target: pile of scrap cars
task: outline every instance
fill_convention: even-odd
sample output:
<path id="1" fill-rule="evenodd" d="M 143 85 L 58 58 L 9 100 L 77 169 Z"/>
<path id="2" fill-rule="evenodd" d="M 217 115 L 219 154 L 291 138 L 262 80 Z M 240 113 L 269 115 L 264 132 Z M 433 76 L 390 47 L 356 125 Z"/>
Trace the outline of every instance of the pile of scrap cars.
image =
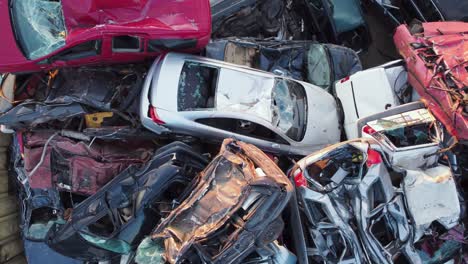
<path id="1" fill-rule="evenodd" d="M 445 6 L 444 1 L 362 1 L 377 6 L 395 26 L 394 44 L 403 58 L 365 70 L 358 58 L 372 43 L 360 0 L 247 0 L 121 1 L 89 0 L 25 0 L 0 2 L 2 26 L 0 117 L 1 132 L 10 134 L 9 171 L 19 201 L 21 234 L 28 263 L 273 263 L 468 263 L 468 238 L 466 210 L 468 155 L 468 23 L 447 21 L 465 19 L 457 8 Z M 430 5 L 439 12 L 426 14 Z M 412 12 L 403 12 L 403 6 L 413 7 Z M 408 17 L 418 19 L 407 25 Z"/>

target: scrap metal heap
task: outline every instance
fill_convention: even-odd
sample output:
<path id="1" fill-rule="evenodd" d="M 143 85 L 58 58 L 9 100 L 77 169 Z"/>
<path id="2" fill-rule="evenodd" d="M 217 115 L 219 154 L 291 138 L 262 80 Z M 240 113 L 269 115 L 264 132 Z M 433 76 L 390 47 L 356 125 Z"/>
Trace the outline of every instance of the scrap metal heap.
<path id="1" fill-rule="evenodd" d="M 449 167 L 435 163 L 428 167 L 409 169 L 391 165 L 382 148 L 376 141 L 367 139 L 358 139 L 334 145 L 300 160 L 291 170 L 291 177 L 295 179 L 300 213 L 304 231 L 307 256 L 309 263 L 321 262 L 338 263 L 429 263 L 437 260 L 443 263 L 452 259 L 461 261 L 462 249 L 465 243 L 464 234 L 465 230 L 460 218 L 461 208 L 455 180 Z"/>
<path id="2" fill-rule="evenodd" d="M 370 35 L 359 1 L 355 0 L 221 0 L 201 1 L 191 16 L 170 12 L 191 6 L 183 1 L 135 1 L 131 3 L 89 0 L 81 9 L 64 1 L 39 1 L 40 13 L 55 20 L 41 20 L 40 26 L 29 33 L 54 33 L 60 47 L 48 45 L 26 61 L 0 65 L 15 72 L 0 74 L 0 132 L 13 134 L 9 154 L 9 171 L 20 203 L 20 228 L 28 260 L 32 263 L 52 262 L 70 264 L 121 263 L 219 264 L 406 263 L 468 263 L 468 243 L 466 193 L 468 129 L 468 23 L 456 22 L 413 23 L 399 26 L 394 36 L 395 45 L 404 59 L 364 70 L 358 55 L 369 47 Z M 395 6 L 407 1 L 373 1 L 397 23 L 407 17 Z M 35 9 L 27 4 L 9 4 L 26 21 Z M 58 27 L 46 28 L 50 23 L 73 23 L 74 34 Z M 212 28 L 212 40 L 208 43 L 208 23 Z M 138 35 L 136 28 L 153 34 Z M 210 2 L 212 17 L 202 15 L 209 12 Z M 0 11 L 7 5 L 0 1 Z"/>
<path id="3" fill-rule="evenodd" d="M 405 25 L 398 27 L 394 37 L 395 44 L 407 65 L 409 82 L 418 92 L 425 103 L 439 120 L 444 124 L 449 133 L 455 136 L 462 141 L 468 140 L 468 55 L 468 24 L 460 22 L 434 22 L 430 23 L 416 24 L 411 28 Z"/>

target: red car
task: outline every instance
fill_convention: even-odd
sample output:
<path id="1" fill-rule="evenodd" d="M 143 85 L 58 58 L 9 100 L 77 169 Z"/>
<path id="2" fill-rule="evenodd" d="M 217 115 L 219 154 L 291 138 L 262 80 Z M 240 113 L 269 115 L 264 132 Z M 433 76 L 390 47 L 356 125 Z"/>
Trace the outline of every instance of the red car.
<path id="1" fill-rule="evenodd" d="M 0 25 L 2 38 L 0 52 L 0 72 L 27 72 L 45 70 L 58 67 L 98 64 L 121 63 L 139 61 L 156 56 L 165 50 L 180 50 L 192 52 L 202 49 L 209 41 L 211 30 L 211 16 L 209 0 L 173 0 L 169 1 L 157 0 L 36 0 L 0 1 Z"/>
<path id="2" fill-rule="evenodd" d="M 450 133 L 463 143 L 468 143 L 468 59 L 468 23 L 458 22 L 434 22 L 432 23 L 422 23 L 422 26 L 416 25 L 410 28 L 404 24 L 398 27 L 394 36 L 394 41 L 398 50 L 405 60 L 408 68 L 408 78 L 410 83 L 417 91 L 426 105 L 444 125 Z"/>

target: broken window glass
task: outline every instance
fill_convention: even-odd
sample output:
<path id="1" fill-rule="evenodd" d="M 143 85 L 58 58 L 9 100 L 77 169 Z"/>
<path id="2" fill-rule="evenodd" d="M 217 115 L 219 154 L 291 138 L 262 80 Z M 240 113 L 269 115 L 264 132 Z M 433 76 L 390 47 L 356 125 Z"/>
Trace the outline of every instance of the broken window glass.
<path id="1" fill-rule="evenodd" d="M 433 130 L 430 125 L 426 123 L 427 124 L 422 124 L 406 127 L 399 128 L 382 132 L 396 147 L 407 147 L 412 146 L 433 143 Z"/>
<path id="2" fill-rule="evenodd" d="M 178 111 L 185 111 L 190 109 L 209 108 L 214 108 L 214 97 L 216 90 L 217 82 L 217 78 L 219 71 L 217 68 L 212 67 L 199 63 L 187 61 L 184 65 L 181 72 L 178 88 Z"/>
<path id="3" fill-rule="evenodd" d="M 271 107 L 272 111 L 272 124 L 284 133 L 290 138 L 296 141 L 301 141 L 303 138 L 305 133 L 307 120 L 307 101 L 305 91 L 302 85 L 295 81 L 276 78 L 275 80 L 275 84 L 272 90 L 272 103 Z"/>
<path id="4" fill-rule="evenodd" d="M 62 6 L 60 1 L 37 0 L 24 0 L 20 1 L 11 1 L 12 8 L 11 17 L 13 23 L 14 31 L 21 47 L 26 57 L 33 60 L 49 54 L 65 45 L 65 38 L 67 33 L 65 27 L 62 10 Z"/>
<path id="5" fill-rule="evenodd" d="M 82 233 L 79 233 L 81 237 L 85 239 L 87 241 L 97 246 L 110 251 L 121 254 L 128 254 L 131 250 L 131 248 L 129 244 L 124 241 L 115 239 L 108 239 L 102 238 L 95 236 Z"/>
<path id="6" fill-rule="evenodd" d="M 163 255 L 165 252 L 163 239 L 151 239 L 150 237 L 146 237 L 141 243 L 138 247 L 138 249 L 136 253 L 135 260 L 136 263 L 164 263 Z"/>
<path id="7" fill-rule="evenodd" d="M 368 122 L 368 125 L 372 127 L 375 131 L 379 132 L 383 135 L 396 147 L 406 147 L 431 143 L 435 142 L 435 140 L 437 133 L 434 123 L 435 119 L 428 111 L 427 109 L 419 109 L 395 115 Z"/>

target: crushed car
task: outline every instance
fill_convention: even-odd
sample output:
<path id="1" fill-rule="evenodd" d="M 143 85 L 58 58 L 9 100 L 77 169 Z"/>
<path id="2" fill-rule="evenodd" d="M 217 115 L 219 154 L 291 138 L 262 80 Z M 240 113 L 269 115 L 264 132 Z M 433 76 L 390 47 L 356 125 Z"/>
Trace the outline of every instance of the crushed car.
<path id="1" fill-rule="evenodd" d="M 379 7 L 382 13 L 387 16 L 394 26 L 398 26 L 402 24 L 407 24 L 417 20 L 424 22 L 449 21 L 461 21 L 468 22 L 468 2 L 461 0 L 429 0 L 425 1 L 417 0 L 369 0 L 367 1 Z"/>
<path id="2" fill-rule="evenodd" d="M 90 67 L 75 69 L 62 69 L 46 73 L 37 73 L 22 75 L 15 75 L 9 74 L 2 87 L 4 106 L 0 111 L 0 122 L 3 132 L 12 132 L 16 130 L 39 129 L 52 129 L 73 131 L 75 135 L 86 141 L 90 141 L 93 138 L 124 139 L 137 134 L 141 137 L 151 137 L 151 133 L 143 129 L 138 119 L 138 105 L 141 89 L 147 69 L 144 65 L 125 65 L 110 67 Z M 16 76 L 15 81 L 8 82 L 9 76 Z"/>
<path id="3" fill-rule="evenodd" d="M 51 69 L 56 67 L 135 62 L 154 57 L 168 50 L 196 51 L 202 49 L 208 42 L 210 37 L 211 23 L 209 0 L 191 0 L 182 2 L 178 1 L 162 3 L 153 0 L 147 1 L 98 1 L 94 0 L 80 1 L 67 0 L 59 1 L 39 0 L 41 1 L 28 0 L 30 1 L 1 1 L 0 10 L 2 19 L 1 24 L 4 30 L 3 39 L 3 47 L 0 54 L 0 72 L 31 72 Z"/>
<path id="4" fill-rule="evenodd" d="M 180 135 L 217 143 L 221 142 L 224 138 L 234 137 L 245 142 L 255 144 L 265 151 L 280 154 L 305 155 L 326 145 L 338 142 L 340 138 L 340 131 L 335 98 L 321 88 L 308 83 L 225 62 L 187 54 L 169 53 L 157 58 L 149 71 L 142 90 L 140 106 L 140 120 L 146 128 L 158 134 Z"/>
<path id="5" fill-rule="evenodd" d="M 331 92 L 333 84 L 338 80 L 362 70 L 362 66 L 359 58 L 356 52 L 346 47 L 330 44 L 324 44 L 313 41 L 303 41 L 265 40 L 249 38 L 243 38 L 231 37 L 233 38 L 219 39 L 214 40 L 207 45 L 205 49 L 205 56 L 209 58 L 220 60 L 261 70 L 274 73 L 278 75 L 290 77 L 300 81 L 308 82 Z"/>
<path id="6" fill-rule="evenodd" d="M 130 165 L 146 163 L 153 151 L 149 143 L 146 147 L 144 142 L 133 141 L 134 146 L 133 151 L 129 153 L 125 142 L 102 142 L 96 141 L 92 144 L 79 140 L 75 140 L 62 136 L 58 133 L 42 132 L 18 134 L 19 141 L 22 141 L 22 150 L 25 170 L 29 187 L 35 189 L 48 189 L 52 188 L 60 190 L 64 190 L 83 195 L 91 195 L 95 193 L 105 185 L 113 177 Z"/>
<path id="7" fill-rule="evenodd" d="M 140 167 L 131 166 L 116 176 L 104 187 L 73 208 L 66 223 L 52 225 L 47 235 L 47 244 L 56 251 L 72 258 L 89 261 L 111 260 L 130 253 L 135 249 L 145 236 L 177 206 L 191 190 L 190 186 L 197 173 L 204 169 L 207 163 L 206 158 L 199 154 L 183 143 L 174 142 L 157 150 L 149 162 Z"/>
<path id="8" fill-rule="evenodd" d="M 348 139 L 358 138 L 359 131 L 357 128 L 357 123 L 369 116 L 391 109 L 397 106 L 419 100 L 419 96 L 408 83 L 407 76 L 407 72 L 403 60 L 397 60 L 375 67 L 361 71 L 346 77 L 336 82 L 333 87 L 333 94 L 335 94 L 339 105 L 343 110 L 344 118 L 344 129 Z"/>
<path id="9" fill-rule="evenodd" d="M 386 152 L 375 139 L 356 139 L 334 145 L 312 154 L 301 160 L 290 170 L 290 178 L 295 181 L 299 205 L 298 209 L 305 237 L 302 242 L 306 249 L 308 263 L 322 262 L 345 263 L 422 263 L 430 259 L 436 259 L 442 255 L 444 262 L 460 258 L 466 240 L 463 236 L 464 230 L 460 220 L 460 202 L 454 178 L 449 167 L 437 163 L 410 169 L 390 164 L 387 159 Z M 424 192 L 432 193 L 424 202 L 420 199 Z M 432 237 L 438 241 L 429 247 L 425 245 Z M 436 201 L 440 201 L 439 207 Z"/>
<path id="10" fill-rule="evenodd" d="M 222 145 L 220 152 L 200 174 L 190 195 L 157 226 L 150 236 L 153 251 L 150 251 L 147 244 L 138 250 L 145 250 L 149 257 L 154 256 L 161 258 L 155 262 L 181 263 L 241 263 L 248 256 L 258 248 L 263 248 L 274 242 L 280 234 L 283 228 L 281 213 L 288 202 L 293 189 L 292 184 L 274 162 L 259 149 L 252 145 L 231 139 L 225 139 Z"/>
<path id="11" fill-rule="evenodd" d="M 425 167 L 430 167 L 437 162 L 440 157 L 442 147 L 447 145 L 442 125 L 435 118 L 425 106 L 420 102 L 416 102 L 407 104 L 364 118 L 358 122 L 359 137 L 372 138 L 376 140 L 386 152 L 388 157 L 388 161 L 394 166 L 398 166 L 410 169 Z"/>
<path id="12" fill-rule="evenodd" d="M 314 20 L 319 32 L 321 32 L 321 36 L 317 38 L 320 42 L 328 43 L 332 43 L 349 47 L 358 52 L 367 50 L 371 42 L 370 32 L 361 7 L 361 1 L 353 0 L 320 0 L 308 1 L 302 0 L 303 4 L 303 9 L 309 11 L 305 16 Z"/>
<path id="13" fill-rule="evenodd" d="M 394 36 L 395 45 L 406 62 L 408 73 L 408 80 L 411 85 L 418 93 L 423 101 L 439 121 L 443 123 L 448 132 L 462 142 L 466 142 L 468 138 L 467 90 L 468 84 L 468 55 L 466 51 L 468 47 L 467 41 L 468 23 L 456 22 L 434 22 L 430 23 L 423 23 L 418 27 L 409 28 L 406 24 L 398 27 Z"/>
<path id="14" fill-rule="evenodd" d="M 235 36 L 244 37 L 261 37 L 265 38 L 272 37 L 277 37 L 287 39 L 292 38 L 309 39 L 313 36 L 314 28 L 310 28 L 301 17 L 297 14 L 293 1 L 285 1 L 277 0 L 273 1 L 257 0 L 243 0 L 239 1 L 217 0 L 210 0 L 212 19 L 212 37 L 215 38 Z"/>
<path id="15" fill-rule="evenodd" d="M 63 221 L 64 217 L 70 213 L 69 209 L 87 197 L 97 192 L 118 174 L 130 166 L 140 166 L 148 161 L 154 151 L 154 146 L 143 141 L 134 141 L 135 147 L 133 152 L 129 154 L 124 142 L 107 142 L 98 140 L 90 145 L 82 141 L 65 137 L 49 131 L 34 132 L 18 133 L 14 138 L 11 153 L 11 165 L 20 191 L 18 193 L 21 201 L 22 223 L 24 238 L 36 241 L 43 241 L 48 230 L 53 223 Z"/>
<path id="16" fill-rule="evenodd" d="M 369 31 L 361 9 L 360 2 L 355 0 L 335 0 L 331 1 L 325 0 L 314 1 L 296 0 L 281 1 L 249 0 L 236 1 L 218 0 L 210 0 L 212 15 L 212 35 L 214 39 L 236 36 L 237 37 L 250 37 L 266 39 L 273 38 L 280 40 L 310 40 L 315 39 L 324 43 L 332 43 L 349 47 L 357 51 L 365 50 L 371 42 Z"/>

